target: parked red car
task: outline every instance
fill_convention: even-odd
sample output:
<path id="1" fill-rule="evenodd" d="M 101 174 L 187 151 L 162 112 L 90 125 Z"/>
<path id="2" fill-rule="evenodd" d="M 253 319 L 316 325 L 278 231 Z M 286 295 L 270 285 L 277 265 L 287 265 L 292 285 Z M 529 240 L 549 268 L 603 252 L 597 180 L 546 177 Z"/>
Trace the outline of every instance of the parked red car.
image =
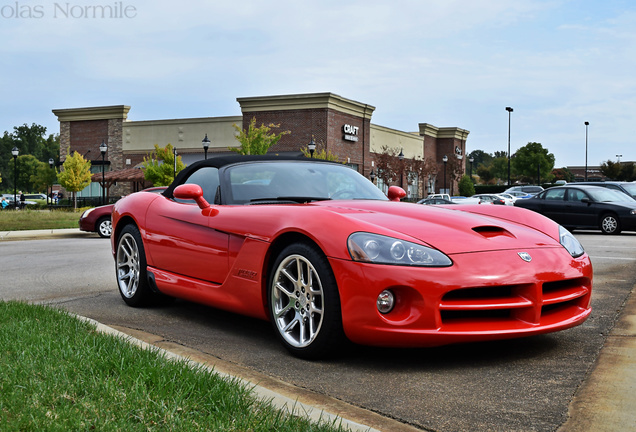
<path id="1" fill-rule="evenodd" d="M 275 156 L 229 156 L 199 161 L 184 169 L 163 194 L 135 193 L 116 202 L 113 212 L 112 252 L 116 263 L 117 283 L 122 299 L 130 306 L 142 306 L 161 296 L 176 297 L 270 321 L 282 344 L 294 355 L 311 359 L 332 353 L 345 338 L 360 344 L 397 347 L 420 347 L 536 335 L 565 329 L 581 324 L 591 313 L 592 267 L 589 258 L 573 234 L 537 213 L 509 206 L 462 205 L 443 207 L 396 202 L 406 194 L 400 187 L 389 188 L 388 197 L 359 173 L 341 164 L 312 159 Z"/>
<path id="2" fill-rule="evenodd" d="M 100 237 L 110 237 L 112 229 L 111 220 L 111 215 L 114 205 L 112 204 L 89 209 L 83 212 L 79 220 L 79 227 L 81 231 L 94 232 L 98 233 Z"/>
<path id="3" fill-rule="evenodd" d="M 110 237 L 112 232 L 111 215 L 114 204 L 110 204 L 89 209 L 83 212 L 79 220 L 79 226 L 80 230 L 88 232 L 94 232 L 98 233 L 100 237 Z M 147 192 L 159 193 L 164 191 L 167 187 L 153 187 L 143 190 Z"/>

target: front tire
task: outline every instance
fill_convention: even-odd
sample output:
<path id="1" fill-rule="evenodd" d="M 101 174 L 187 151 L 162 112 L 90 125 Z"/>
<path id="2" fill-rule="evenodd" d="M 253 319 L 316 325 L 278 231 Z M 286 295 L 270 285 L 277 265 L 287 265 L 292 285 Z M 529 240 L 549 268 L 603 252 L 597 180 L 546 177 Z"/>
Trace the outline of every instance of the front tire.
<path id="1" fill-rule="evenodd" d="M 280 340 L 287 350 L 296 356 L 308 359 L 314 359 L 328 356 L 340 346 L 344 339 L 339 295 L 334 275 L 326 257 L 317 247 L 304 243 L 297 243 L 288 246 L 279 254 L 273 264 L 268 286 L 268 302 L 270 318 Z"/>
<path id="2" fill-rule="evenodd" d="M 111 218 L 109 217 L 103 217 L 98 221 L 96 225 L 97 229 L 96 230 L 99 236 L 103 238 L 108 238 L 111 236 L 112 232 L 112 227 Z"/>
<path id="3" fill-rule="evenodd" d="M 119 290 L 123 300 L 128 305 L 134 307 L 142 306 L 148 303 L 152 297 L 152 293 L 147 280 L 145 251 L 139 230 L 136 226 L 131 224 L 124 227 L 117 241 L 116 258 L 116 273 Z"/>
<path id="4" fill-rule="evenodd" d="M 615 214 L 604 214 L 601 219 L 600 226 L 603 233 L 608 235 L 615 234 L 620 234 L 621 230 L 620 222 L 618 218 Z"/>

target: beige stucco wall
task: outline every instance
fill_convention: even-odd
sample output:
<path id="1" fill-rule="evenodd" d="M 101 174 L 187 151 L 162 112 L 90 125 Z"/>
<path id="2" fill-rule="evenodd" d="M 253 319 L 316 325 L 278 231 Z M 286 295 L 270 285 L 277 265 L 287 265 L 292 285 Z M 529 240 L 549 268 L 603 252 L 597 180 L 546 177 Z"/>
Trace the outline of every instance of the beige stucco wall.
<path id="1" fill-rule="evenodd" d="M 242 116 L 223 117 L 143 121 L 131 121 L 123 123 L 123 153 L 145 153 L 153 151 L 155 143 L 164 148 L 167 144 L 171 144 L 181 152 L 203 152 L 202 141 L 206 134 L 210 140 L 209 153 L 226 150 L 228 146 L 235 147 L 238 143 L 235 138 L 236 131 L 232 125 L 236 124 L 239 128 L 242 127 Z"/>
<path id="2" fill-rule="evenodd" d="M 376 153 L 381 153 L 384 146 L 391 148 L 397 149 L 397 153 L 401 149 L 405 157 L 410 159 L 419 157 L 423 159 L 424 155 L 423 138 L 417 134 L 413 133 L 404 132 L 373 124 L 370 124 L 370 151 Z"/>

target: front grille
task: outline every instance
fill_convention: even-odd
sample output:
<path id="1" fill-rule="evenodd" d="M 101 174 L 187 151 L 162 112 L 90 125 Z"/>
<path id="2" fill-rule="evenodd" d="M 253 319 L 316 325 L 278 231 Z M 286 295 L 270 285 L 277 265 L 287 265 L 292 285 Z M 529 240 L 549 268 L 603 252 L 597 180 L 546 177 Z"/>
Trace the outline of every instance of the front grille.
<path id="1" fill-rule="evenodd" d="M 490 328 L 494 329 L 503 324 L 510 325 L 512 321 L 535 325 L 544 324 L 549 321 L 566 319 L 570 315 L 576 315 L 589 305 L 590 289 L 590 281 L 584 277 L 576 279 L 554 282 L 486 287 L 463 288 L 451 291 L 444 295 L 440 304 L 440 316 L 442 326 L 465 325 L 473 324 L 486 331 Z"/>

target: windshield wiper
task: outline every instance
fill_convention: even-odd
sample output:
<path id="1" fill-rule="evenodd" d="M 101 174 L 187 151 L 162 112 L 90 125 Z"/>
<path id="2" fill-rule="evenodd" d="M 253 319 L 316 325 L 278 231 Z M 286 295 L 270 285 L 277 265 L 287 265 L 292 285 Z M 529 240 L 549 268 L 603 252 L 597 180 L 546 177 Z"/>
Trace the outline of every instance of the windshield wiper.
<path id="1" fill-rule="evenodd" d="M 251 203 L 259 204 L 257 203 L 275 202 L 277 203 L 282 202 L 305 203 L 316 201 L 329 200 L 332 198 L 324 197 L 320 197 L 298 196 L 281 196 L 279 197 L 265 198 L 261 198 L 251 199 L 250 202 Z"/>

